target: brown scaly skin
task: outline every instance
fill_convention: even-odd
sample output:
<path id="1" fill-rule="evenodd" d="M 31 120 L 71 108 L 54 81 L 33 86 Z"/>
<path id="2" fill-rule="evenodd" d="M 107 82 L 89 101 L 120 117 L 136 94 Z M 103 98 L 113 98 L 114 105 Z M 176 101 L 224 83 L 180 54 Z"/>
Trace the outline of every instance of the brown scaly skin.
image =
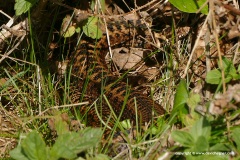
<path id="1" fill-rule="evenodd" d="M 153 110 L 156 115 L 160 115 L 164 114 L 164 110 L 161 106 L 145 95 L 143 95 L 140 91 L 130 88 L 125 82 L 119 81 L 119 78 L 111 74 L 108 70 L 106 66 L 105 62 L 102 57 L 105 55 L 104 51 L 108 49 L 107 37 L 104 34 L 103 37 L 97 42 L 88 38 L 82 41 L 77 50 L 72 56 L 72 75 L 75 77 L 74 80 L 75 87 L 77 87 L 78 91 L 72 94 L 75 94 L 74 101 L 79 101 L 80 94 L 78 93 L 79 96 L 76 96 L 77 92 L 82 92 L 83 90 L 83 81 L 88 80 L 88 85 L 86 91 L 84 95 L 87 100 L 92 103 L 103 93 L 105 94 L 109 102 L 117 117 L 119 117 L 122 110 L 120 121 L 128 119 L 136 125 L 136 112 L 137 114 L 138 120 L 142 125 L 146 122 L 150 122 L 153 117 Z M 131 45 L 131 43 L 134 43 L 134 47 L 147 47 L 145 43 L 136 36 L 141 35 L 144 37 L 147 37 L 147 29 L 142 27 L 143 25 L 138 20 L 136 23 L 138 27 L 134 29 L 130 27 L 127 22 L 123 21 L 124 22 L 112 22 L 108 24 L 108 29 L 111 47 L 122 45 Z M 106 122 L 111 112 L 111 111 L 103 97 L 101 102 L 97 103 L 98 107 L 98 111 L 104 121 Z M 92 126 L 101 126 L 100 122 L 94 107 L 89 110 L 87 123 Z M 84 114 L 88 109 L 88 107 L 81 107 L 81 113 Z M 135 98 L 136 100 L 137 112 L 135 109 Z M 127 102 L 123 103 L 127 98 Z M 134 38 L 135 42 L 132 42 Z"/>

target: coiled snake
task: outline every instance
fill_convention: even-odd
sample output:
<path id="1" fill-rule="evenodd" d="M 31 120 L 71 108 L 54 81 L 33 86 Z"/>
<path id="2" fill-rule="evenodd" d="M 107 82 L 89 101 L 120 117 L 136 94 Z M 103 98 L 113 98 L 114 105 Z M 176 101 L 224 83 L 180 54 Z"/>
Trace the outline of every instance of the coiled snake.
<path id="1" fill-rule="evenodd" d="M 72 93 L 72 101 L 75 102 L 79 101 L 81 97 L 92 103 L 97 99 L 99 99 L 96 104 L 97 107 L 91 107 L 87 106 L 81 107 L 81 113 L 84 114 L 87 112 L 87 123 L 92 126 L 99 126 L 101 125 L 99 117 L 106 122 L 111 114 L 111 109 L 117 117 L 121 116 L 119 119 L 120 121 L 128 119 L 136 125 L 136 121 L 142 124 L 151 121 L 153 116 L 153 112 L 159 116 L 165 112 L 161 106 L 153 101 L 153 100 L 136 89 L 132 88 L 125 82 L 121 80 L 110 72 L 106 64 L 104 57 L 109 47 L 107 40 L 107 34 L 103 34 L 102 38 L 97 41 L 87 37 L 81 40 L 80 44 L 70 58 L 72 61 L 72 67 L 71 74 L 72 72 L 74 90 Z M 129 22 L 123 21 L 109 22 L 107 27 L 109 36 L 110 48 L 129 45 L 140 48 L 151 48 L 149 44 L 139 38 L 139 36 L 148 37 L 146 33 L 148 29 L 140 20 L 134 21 L 136 22 L 130 21 Z M 100 95 L 105 95 L 105 99 Z"/>

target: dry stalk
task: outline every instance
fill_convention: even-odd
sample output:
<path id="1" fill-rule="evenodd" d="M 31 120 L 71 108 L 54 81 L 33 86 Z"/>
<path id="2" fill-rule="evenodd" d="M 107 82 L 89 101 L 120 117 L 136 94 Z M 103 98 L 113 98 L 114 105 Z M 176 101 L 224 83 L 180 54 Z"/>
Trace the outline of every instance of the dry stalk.
<path id="1" fill-rule="evenodd" d="M 116 18 L 123 17 L 132 13 L 136 13 L 138 11 L 151 5 L 152 4 L 156 3 L 160 0 L 153 0 L 144 5 L 139 7 L 140 8 L 134 9 L 132 11 L 125 13 L 122 14 L 109 16 L 105 15 L 94 14 L 86 13 L 86 15 L 90 16 L 94 16 L 102 18 Z M 52 2 L 60 6 L 62 6 L 71 10 L 77 10 L 76 8 L 72 7 L 69 6 L 57 1 L 58 0 L 49 0 Z"/>
<path id="2" fill-rule="evenodd" d="M 216 31 L 217 27 L 216 21 L 215 20 L 214 5 L 213 1 L 210 1 L 209 4 L 210 11 L 209 15 L 211 15 L 210 18 L 212 18 L 212 30 L 215 40 L 218 54 L 219 60 L 219 67 L 221 71 L 222 77 L 223 93 L 227 92 L 226 91 L 226 87 L 225 78 L 223 65 L 221 53 L 219 42 L 218 35 Z"/>
<path id="3" fill-rule="evenodd" d="M 203 27 L 204 29 L 207 24 L 208 20 L 210 16 L 210 14 L 208 14 L 204 22 L 204 24 L 203 24 L 198 36 L 194 44 L 193 48 L 189 57 L 189 59 L 187 63 L 186 67 L 184 71 L 184 73 L 182 77 L 183 79 L 187 76 L 188 70 L 192 60 L 194 54 L 200 40 L 200 39 L 204 32 Z"/>
<path id="4" fill-rule="evenodd" d="M 2 58 L 0 59 L 0 63 L 8 56 L 16 49 L 17 49 L 17 48 L 21 43 L 24 39 L 26 35 L 26 33 L 25 33 L 18 42 L 11 50 L 6 53 L 2 55 L 1 54 Z"/>

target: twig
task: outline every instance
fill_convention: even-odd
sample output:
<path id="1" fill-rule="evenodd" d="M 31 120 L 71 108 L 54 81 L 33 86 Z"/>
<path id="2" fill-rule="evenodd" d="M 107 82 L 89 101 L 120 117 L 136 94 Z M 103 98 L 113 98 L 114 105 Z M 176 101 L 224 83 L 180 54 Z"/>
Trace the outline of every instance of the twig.
<path id="1" fill-rule="evenodd" d="M 38 90 L 39 105 L 39 113 L 41 114 L 42 111 L 41 106 L 42 103 L 41 96 L 42 98 L 41 93 L 41 77 L 40 70 L 41 70 L 39 66 L 37 64 L 37 76 Z"/>
<path id="2" fill-rule="evenodd" d="M 35 66 L 39 66 L 36 64 L 34 64 L 30 62 L 16 58 L 11 57 L 7 55 L 0 54 L 1 57 L 3 57 L 13 60 L 15 62 L 19 61 L 20 62 L 21 62 Z"/>
<path id="3" fill-rule="evenodd" d="M 20 45 L 24 38 L 25 38 L 26 35 L 27 34 L 23 35 L 16 45 L 9 51 L 3 55 L 1 59 L 0 58 L 0 63 L 8 56 Z"/>
<path id="4" fill-rule="evenodd" d="M 0 13 L 1 13 L 7 17 L 11 20 L 13 18 L 7 14 L 1 10 L 0 9 Z"/>
<path id="5" fill-rule="evenodd" d="M 125 16 L 129 14 L 134 13 L 154 3 L 160 1 L 158 0 L 154 0 L 150 2 L 149 2 L 146 4 L 140 7 L 129 12 L 117 15 L 113 15 L 111 16 L 103 15 L 95 14 L 85 13 L 89 16 L 94 16 L 102 18 L 117 18 Z M 55 0 L 49 0 L 52 2 L 64 7 L 69 9 L 72 10 L 77 10 L 77 9 L 64 4 L 60 2 L 58 2 Z"/>
<path id="6" fill-rule="evenodd" d="M 240 53 L 239 50 L 240 52 L 240 39 L 238 39 L 238 42 L 233 46 L 235 49 L 234 57 L 233 60 L 233 64 L 237 63 L 236 62 L 237 57 Z"/>
<path id="7" fill-rule="evenodd" d="M 210 50 L 211 52 L 210 48 L 210 44 L 209 42 L 211 41 L 210 36 L 211 32 L 210 34 L 210 28 L 207 28 L 204 40 L 205 42 L 205 49 L 206 65 L 206 72 L 209 72 L 211 69 L 211 62 L 210 57 L 211 55 Z M 210 98 L 210 93 L 209 86 L 207 86 L 206 93 L 206 98 Z M 208 20 L 208 23 L 210 23 L 210 20 Z"/>
<path id="8" fill-rule="evenodd" d="M 214 1 L 214 3 L 220 6 L 222 6 L 226 9 L 230 11 L 232 14 L 236 15 L 240 15 L 240 10 L 237 8 L 233 8 L 235 7 L 225 4 L 224 5 L 221 1 L 215 0 Z"/>
<path id="9" fill-rule="evenodd" d="M 19 29 L 21 30 L 16 30 L 11 28 L 6 25 L 2 25 L 2 28 L 8 30 L 11 34 L 15 36 L 20 37 L 26 34 L 26 31 Z"/>
<path id="10" fill-rule="evenodd" d="M 73 107 L 83 105 L 87 105 L 90 103 L 88 102 L 83 102 L 79 103 L 69 104 L 67 105 L 55 106 L 48 108 L 42 112 L 40 112 L 42 113 L 37 116 L 39 116 L 43 115 L 43 114 L 52 109 L 56 109 L 63 108 Z"/>
<path id="11" fill-rule="evenodd" d="M 71 104 L 67 105 L 55 106 L 48 108 L 42 112 L 43 113 L 36 115 L 38 116 L 23 118 L 20 119 L 25 121 L 23 125 L 23 126 L 27 124 L 28 123 L 32 122 L 33 120 L 43 118 L 41 119 L 46 118 L 50 118 L 53 116 L 42 116 L 43 114 L 52 109 L 65 108 L 77 106 L 82 105 L 86 105 L 90 103 L 86 102 L 83 102 L 79 103 Z"/>
<path id="12" fill-rule="evenodd" d="M 23 20 L 25 21 L 22 21 L 16 25 L 10 28 L 8 27 L 10 26 L 4 25 L 3 24 L 2 28 L 6 28 L 1 31 L 0 32 L 0 44 L 4 42 L 6 38 L 7 39 L 8 38 L 13 34 L 17 35 L 15 36 L 26 35 L 26 32 L 26 31 L 20 29 L 25 28 L 22 26 L 26 26 L 27 22 L 27 20 Z M 24 31 L 25 33 L 23 33 Z"/>
<path id="13" fill-rule="evenodd" d="M 13 23 L 16 18 L 15 16 L 13 17 L 10 16 L 1 10 L 0 9 L 0 13 L 2 13 L 2 14 L 10 19 L 6 25 L 6 26 L 11 27 Z"/>
<path id="14" fill-rule="evenodd" d="M 182 78 L 184 79 L 186 76 L 190 65 L 192 60 L 192 58 L 197 47 L 199 43 L 200 38 L 203 34 L 203 29 L 202 29 L 201 29 L 199 34 L 194 44 L 194 46 L 192 50 L 187 64 L 183 75 Z M 202 27 L 203 28 L 205 28 L 203 27 L 207 24 L 207 20 L 209 19 L 210 14 L 208 14 L 206 18 Z"/>
<path id="15" fill-rule="evenodd" d="M 219 67 L 221 71 L 222 75 L 222 81 L 223 89 L 223 93 L 227 92 L 226 91 L 226 87 L 225 78 L 223 65 L 221 53 L 219 42 L 218 35 L 216 31 L 217 27 L 215 19 L 214 6 L 214 4 L 211 0 L 209 3 L 210 10 L 210 14 L 208 14 L 212 16 L 212 29 L 216 44 L 218 54 L 219 60 Z"/>
<path id="16" fill-rule="evenodd" d="M 113 55 L 112 54 L 111 46 L 110 42 L 108 29 L 107 26 L 106 20 L 104 17 L 103 19 L 105 26 L 106 33 L 107 41 L 109 47 L 108 47 L 111 59 L 112 59 Z M 103 10 L 102 11 L 101 5 L 99 5 L 100 7 L 101 13 L 104 14 Z M 98 1 L 98 3 L 101 4 L 99 0 Z M 104 15 L 104 16 L 105 16 L 106 15 Z"/>

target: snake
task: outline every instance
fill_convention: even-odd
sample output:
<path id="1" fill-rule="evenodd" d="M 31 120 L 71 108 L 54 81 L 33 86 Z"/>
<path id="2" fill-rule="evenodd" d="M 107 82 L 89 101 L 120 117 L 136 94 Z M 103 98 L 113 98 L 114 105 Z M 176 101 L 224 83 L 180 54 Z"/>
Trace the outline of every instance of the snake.
<path id="1" fill-rule="evenodd" d="M 119 21 L 108 21 L 107 26 L 108 32 L 104 33 L 101 38 L 96 40 L 86 36 L 80 40 L 80 44 L 77 45 L 76 49 L 72 54 L 70 59 L 71 61 L 71 66 L 72 86 L 71 101 L 75 103 L 85 99 L 91 104 L 95 103 L 96 104 L 91 106 L 89 105 L 80 107 L 80 113 L 83 115 L 87 115 L 87 124 L 91 126 L 101 126 L 101 123 L 113 118 L 118 119 L 118 121 L 129 120 L 136 126 L 136 123 L 143 124 L 150 122 L 153 118 L 154 115 L 163 115 L 165 112 L 164 108 L 149 97 L 137 89 L 133 87 L 111 72 L 108 67 L 104 58 L 109 47 L 114 48 L 123 46 L 128 47 L 133 46 L 139 48 L 149 49 L 153 47 L 147 43 L 148 42 L 138 37 L 150 37 L 148 27 L 140 20 L 128 21 L 123 20 Z M 109 124 L 115 124 L 113 122 Z"/>

